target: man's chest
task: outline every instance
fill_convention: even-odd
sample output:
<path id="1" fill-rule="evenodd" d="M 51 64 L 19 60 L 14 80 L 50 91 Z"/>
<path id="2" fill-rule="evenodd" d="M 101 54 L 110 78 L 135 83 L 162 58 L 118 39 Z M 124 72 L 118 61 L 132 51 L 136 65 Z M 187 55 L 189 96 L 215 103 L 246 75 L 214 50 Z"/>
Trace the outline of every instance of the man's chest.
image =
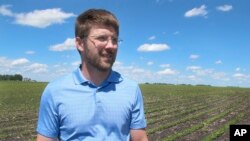
<path id="1" fill-rule="evenodd" d="M 117 94 L 113 93 L 94 92 L 93 94 L 89 94 L 80 96 L 70 96 L 66 97 L 65 96 L 66 100 L 61 102 L 58 106 L 58 110 L 60 122 L 60 128 L 76 129 L 84 131 L 88 128 L 91 129 L 91 128 L 95 129 L 95 128 L 100 126 L 103 128 L 108 128 L 112 129 L 116 128 L 118 130 L 123 130 L 120 128 L 124 128 L 125 125 L 129 127 L 131 119 L 131 115 L 133 99 L 124 93 Z"/>

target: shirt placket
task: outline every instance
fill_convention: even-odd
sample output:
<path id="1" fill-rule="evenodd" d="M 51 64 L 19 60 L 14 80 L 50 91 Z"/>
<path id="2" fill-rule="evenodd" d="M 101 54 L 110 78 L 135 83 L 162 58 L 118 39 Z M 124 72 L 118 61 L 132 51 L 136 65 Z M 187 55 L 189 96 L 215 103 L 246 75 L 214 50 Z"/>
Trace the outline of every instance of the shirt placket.
<path id="1" fill-rule="evenodd" d="M 95 102 L 97 105 L 101 104 L 101 100 L 100 91 L 100 87 L 97 87 L 94 91 Z"/>

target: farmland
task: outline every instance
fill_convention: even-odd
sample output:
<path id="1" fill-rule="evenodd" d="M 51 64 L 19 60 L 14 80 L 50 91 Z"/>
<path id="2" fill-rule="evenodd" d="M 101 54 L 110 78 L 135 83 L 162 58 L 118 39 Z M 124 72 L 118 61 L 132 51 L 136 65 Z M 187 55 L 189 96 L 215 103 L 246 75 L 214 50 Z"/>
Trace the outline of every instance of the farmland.
<path id="1" fill-rule="evenodd" d="M 150 141 L 185 140 L 229 140 L 229 125 L 234 124 L 250 124 L 250 88 L 222 87 L 198 86 L 151 84 L 140 85 L 144 98 L 145 108 L 145 112 L 147 120 L 147 133 Z M 36 132 L 35 132 L 39 102 L 41 94 L 47 83 L 31 82 L 0 81 L 0 141 L 9 141 L 18 140 L 22 141 L 33 140 L 35 139 Z"/>

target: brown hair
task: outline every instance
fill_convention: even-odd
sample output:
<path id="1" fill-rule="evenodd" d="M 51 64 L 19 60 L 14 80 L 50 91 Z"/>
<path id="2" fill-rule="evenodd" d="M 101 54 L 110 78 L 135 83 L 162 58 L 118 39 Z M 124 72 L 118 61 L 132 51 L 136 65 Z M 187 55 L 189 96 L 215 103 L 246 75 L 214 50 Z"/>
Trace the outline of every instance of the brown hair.
<path id="1" fill-rule="evenodd" d="M 110 12 L 106 10 L 102 9 L 89 9 L 78 16 L 75 25 L 75 37 L 78 37 L 83 38 L 87 36 L 88 36 L 89 33 L 92 26 L 99 25 L 106 26 L 114 28 L 115 31 L 118 37 L 119 33 L 119 24 L 117 18 Z"/>

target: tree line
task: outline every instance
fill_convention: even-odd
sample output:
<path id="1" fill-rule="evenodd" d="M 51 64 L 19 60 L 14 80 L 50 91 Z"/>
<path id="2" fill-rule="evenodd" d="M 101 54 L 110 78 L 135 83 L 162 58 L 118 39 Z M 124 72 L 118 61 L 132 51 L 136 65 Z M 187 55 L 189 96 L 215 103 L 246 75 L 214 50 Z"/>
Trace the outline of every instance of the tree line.
<path id="1" fill-rule="evenodd" d="M 9 80 L 22 81 L 23 80 L 23 76 L 21 74 L 7 75 L 1 75 L 0 73 L 0 80 Z"/>

